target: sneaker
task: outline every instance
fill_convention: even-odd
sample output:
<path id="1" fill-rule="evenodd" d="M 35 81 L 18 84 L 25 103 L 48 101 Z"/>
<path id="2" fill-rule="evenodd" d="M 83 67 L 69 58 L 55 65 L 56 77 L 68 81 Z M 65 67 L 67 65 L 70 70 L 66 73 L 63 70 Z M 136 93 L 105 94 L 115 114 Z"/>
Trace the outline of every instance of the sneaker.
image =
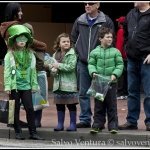
<path id="1" fill-rule="evenodd" d="M 102 129 L 98 128 L 92 128 L 90 131 L 91 134 L 96 134 L 102 131 Z"/>
<path id="2" fill-rule="evenodd" d="M 127 100 L 128 96 L 120 96 L 116 98 L 118 99 L 116 100 Z"/>
<path id="3" fill-rule="evenodd" d="M 91 125 L 89 124 L 84 123 L 80 122 L 81 123 L 77 123 L 76 126 L 78 128 L 91 128 Z"/>
<path id="4" fill-rule="evenodd" d="M 118 132 L 118 130 L 116 129 L 111 129 L 110 132 L 112 134 L 117 134 Z"/>
<path id="5" fill-rule="evenodd" d="M 121 130 L 137 130 L 139 128 L 137 126 L 132 124 L 128 122 L 125 123 L 125 124 L 118 126 L 118 129 Z"/>
<path id="6" fill-rule="evenodd" d="M 118 99 L 116 100 L 123 100 L 124 98 L 124 96 L 120 96 L 116 98 Z"/>
<path id="7" fill-rule="evenodd" d="M 124 96 L 124 100 L 127 100 L 128 98 L 128 96 Z"/>

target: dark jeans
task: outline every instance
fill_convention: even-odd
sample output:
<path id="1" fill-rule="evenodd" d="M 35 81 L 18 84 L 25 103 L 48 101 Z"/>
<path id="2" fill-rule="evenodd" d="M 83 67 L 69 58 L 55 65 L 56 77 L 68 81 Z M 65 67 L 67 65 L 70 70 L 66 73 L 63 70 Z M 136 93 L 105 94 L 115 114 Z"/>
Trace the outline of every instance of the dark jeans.
<path id="1" fill-rule="evenodd" d="M 26 113 L 27 120 L 29 129 L 30 135 L 35 134 L 36 134 L 35 120 L 33 106 L 32 101 L 32 97 L 31 90 L 18 90 L 16 93 L 16 90 L 12 90 L 11 92 L 10 99 L 15 100 L 15 113 L 14 124 L 14 128 L 16 133 L 20 133 L 21 132 L 21 128 L 19 123 L 20 109 L 20 98 L 22 102 L 22 103 L 24 106 Z"/>
<path id="2" fill-rule="evenodd" d="M 122 74 L 118 81 L 117 96 L 127 96 L 128 95 L 127 82 L 127 60 L 124 60 L 124 69 Z"/>
<path id="3" fill-rule="evenodd" d="M 91 124 L 91 118 L 92 114 L 91 109 L 90 97 L 87 93 L 88 90 L 91 84 L 91 77 L 90 77 L 87 64 L 82 63 L 84 62 L 78 61 L 77 68 L 77 75 L 78 81 L 79 95 L 80 111 L 80 117 L 79 115 L 80 122 L 82 122 L 86 124 Z"/>
<path id="4" fill-rule="evenodd" d="M 103 102 L 102 102 L 99 100 L 95 99 L 94 114 L 94 122 L 92 127 L 95 128 L 103 128 L 106 121 L 106 113 L 107 111 L 108 123 L 108 128 L 109 130 L 114 129 L 118 129 L 118 124 L 117 107 L 117 103 L 116 96 L 117 86 L 116 84 L 112 84 L 110 89 L 109 89 Z"/>
<path id="5" fill-rule="evenodd" d="M 128 99 L 128 110 L 127 121 L 133 124 L 133 125 L 137 125 L 137 122 L 139 118 L 140 112 L 141 103 L 140 92 L 141 83 L 142 83 L 145 96 L 144 101 L 144 109 L 146 117 L 145 122 L 145 124 L 150 123 L 150 64 L 143 64 L 144 59 L 139 61 L 134 61 L 130 59 L 128 59 L 128 94 L 129 92 Z"/>

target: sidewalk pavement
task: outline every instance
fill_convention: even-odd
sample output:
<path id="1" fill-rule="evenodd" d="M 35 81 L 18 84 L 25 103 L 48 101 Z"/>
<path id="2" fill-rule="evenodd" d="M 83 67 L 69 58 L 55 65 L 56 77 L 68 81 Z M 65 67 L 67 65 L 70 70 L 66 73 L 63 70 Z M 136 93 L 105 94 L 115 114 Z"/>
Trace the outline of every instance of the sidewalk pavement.
<path id="1" fill-rule="evenodd" d="M 37 130 L 41 136 L 48 140 L 56 139 L 62 141 L 62 139 L 66 141 L 78 141 L 74 139 L 77 139 L 83 141 L 87 140 L 91 140 L 95 141 L 100 140 L 100 139 L 105 141 L 109 139 L 112 140 L 113 138 L 113 141 L 109 141 L 109 145 L 111 142 L 115 142 L 118 140 L 125 140 L 125 139 L 130 141 L 132 140 L 141 141 L 145 141 L 149 142 L 146 146 L 150 146 L 150 135 L 148 131 L 145 131 L 145 126 L 144 122 L 145 116 L 143 108 L 143 101 L 141 101 L 141 106 L 142 104 L 141 110 L 140 119 L 139 117 L 138 126 L 139 130 L 129 131 L 121 131 L 116 135 L 112 135 L 108 132 L 107 125 L 106 123 L 105 128 L 102 132 L 95 136 L 89 134 L 90 128 L 84 129 L 78 129 L 77 132 L 72 132 L 70 133 L 65 131 L 61 132 L 53 132 L 53 128 L 57 125 L 57 115 L 56 108 L 52 101 L 53 101 L 53 97 L 50 93 L 49 96 L 50 107 L 43 110 L 42 124 L 42 128 L 38 128 Z M 127 100 L 118 100 L 118 116 L 119 124 L 123 124 L 126 122 L 127 108 Z M 0 123 L 0 138 L 14 138 L 14 133 L 13 129 L 8 128 L 6 124 L 4 124 Z M 69 117 L 69 113 L 68 109 L 66 109 L 65 126 L 65 128 L 69 126 L 70 119 Z M 25 112 L 26 111 L 22 110 L 20 112 L 20 118 L 22 121 L 26 121 L 26 117 Z M 79 122 L 79 119 L 80 107 L 81 106 L 77 105 L 77 122 Z M 0 99 L 6 98 L 5 94 L 1 92 L 0 93 Z M 28 131 L 27 129 L 23 129 L 23 133 L 28 137 Z M 94 106 L 94 102 L 91 98 L 91 106 L 93 112 Z M 52 141 L 55 142 L 56 144 L 56 141 Z"/>

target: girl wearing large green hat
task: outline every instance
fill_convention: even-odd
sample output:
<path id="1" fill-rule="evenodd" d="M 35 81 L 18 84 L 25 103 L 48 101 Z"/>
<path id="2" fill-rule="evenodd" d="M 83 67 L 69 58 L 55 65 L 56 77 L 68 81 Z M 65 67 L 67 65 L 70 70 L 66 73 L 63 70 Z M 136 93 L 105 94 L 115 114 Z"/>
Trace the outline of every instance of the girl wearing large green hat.
<path id="1" fill-rule="evenodd" d="M 15 111 L 14 128 L 16 135 L 16 139 L 23 140 L 24 138 L 22 135 L 21 127 L 20 126 L 19 121 L 20 103 L 20 99 L 21 101 L 24 106 L 27 116 L 26 114 L 27 119 L 30 136 L 30 139 L 40 140 L 43 138 L 40 138 L 37 134 L 36 128 L 35 125 L 35 120 L 33 107 L 32 100 L 32 92 L 34 92 L 38 90 L 37 76 L 36 69 L 36 60 L 32 50 L 29 49 L 29 45 L 33 42 L 32 37 L 29 30 L 25 27 L 22 25 L 12 25 L 8 30 L 10 36 L 8 39 L 8 44 L 10 48 L 5 56 L 4 61 L 4 88 L 7 93 L 10 97 L 10 100 L 15 98 Z"/>
<path id="2" fill-rule="evenodd" d="M 26 44 L 27 47 L 30 43 L 31 45 L 33 41 L 33 36 L 32 38 L 30 30 L 23 25 L 14 25 L 9 28 L 8 29 L 9 36 L 8 40 L 8 44 L 10 47 L 14 46 L 15 42 L 15 38 L 21 35 L 24 35 L 28 40 Z"/>

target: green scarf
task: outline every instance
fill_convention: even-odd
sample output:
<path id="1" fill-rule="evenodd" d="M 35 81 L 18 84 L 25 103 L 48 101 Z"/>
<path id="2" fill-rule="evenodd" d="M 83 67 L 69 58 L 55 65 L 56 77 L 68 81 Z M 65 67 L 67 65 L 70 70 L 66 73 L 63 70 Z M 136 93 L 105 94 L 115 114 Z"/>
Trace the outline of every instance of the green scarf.
<path id="1" fill-rule="evenodd" d="M 23 53 L 24 54 L 21 53 L 19 49 L 19 51 L 17 50 L 16 49 L 13 53 L 16 65 L 16 68 L 20 68 L 21 70 L 22 77 L 25 78 L 27 73 L 26 71 L 28 67 L 29 68 L 31 65 L 31 61 L 30 54 L 29 50 L 25 49 L 24 49 L 22 50 L 21 50 Z M 23 55 L 23 57 L 21 56 Z"/>

